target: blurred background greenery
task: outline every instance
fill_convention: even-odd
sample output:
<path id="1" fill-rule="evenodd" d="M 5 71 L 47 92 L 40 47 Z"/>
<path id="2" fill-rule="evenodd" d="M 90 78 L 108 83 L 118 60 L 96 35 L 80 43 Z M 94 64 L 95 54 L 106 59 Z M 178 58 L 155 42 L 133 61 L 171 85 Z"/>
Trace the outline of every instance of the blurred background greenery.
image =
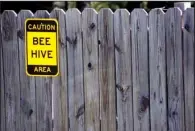
<path id="1" fill-rule="evenodd" d="M 57 7 L 60 8 L 64 9 L 65 11 L 70 8 L 77 8 L 81 11 L 85 8 L 93 8 L 97 10 L 98 11 L 102 8 L 110 8 L 114 11 L 119 8 L 125 8 L 130 11 L 131 11 L 135 8 L 143 8 L 147 11 L 149 11 L 154 8 L 162 8 L 166 11 L 167 8 L 174 7 L 174 2 L 177 2 L 175 1 L 90 1 L 59 1 L 51 2 L 53 1 L 48 2 L 40 1 L 41 2 L 35 1 L 28 1 L 19 2 L 4 1 L 0 2 L 0 11 L 2 12 L 5 10 L 14 10 L 18 13 L 21 9 L 25 9 L 30 10 L 33 12 L 35 12 L 37 10 L 47 10 L 50 12 L 52 9 Z M 192 7 L 194 7 L 195 3 L 195 2 L 192 2 Z"/>

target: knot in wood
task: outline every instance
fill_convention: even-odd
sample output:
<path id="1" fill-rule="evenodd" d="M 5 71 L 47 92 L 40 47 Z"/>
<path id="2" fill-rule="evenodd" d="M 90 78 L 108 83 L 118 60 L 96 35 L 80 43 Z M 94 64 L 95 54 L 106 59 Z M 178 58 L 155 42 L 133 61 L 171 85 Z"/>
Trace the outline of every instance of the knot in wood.
<path id="1" fill-rule="evenodd" d="M 172 112 L 172 117 L 174 117 L 179 114 L 175 111 Z"/>
<path id="2" fill-rule="evenodd" d="M 62 48 L 65 48 L 67 46 L 60 38 L 60 44 Z"/>
<path id="3" fill-rule="evenodd" d="M 130 85 L 122 85 L 116 84 L 116 88 L 120 91 L 122 92 L 126 92 L 130 87 Z"/>
<path id="4" fill-rule="evenodd" d="M 121 49 L 120 48 L 117 44 L 114 44 L 114 46 L 117 52 L 122 53 Z"/>
<path id="5" fill-rule="evenodd" d="M 71 39 L 69 38 L 71 37 L 66 36 L 66 41 L 67 41 L 71 44 L 73 44 Z"/>
<path id="6" fill-rule="evenodd" d="M 123 92 L 124 91 L 122 86 L 118 84 L 116 84 L 116 88 L 121 92 Z"/>
<path id="7" fill-rule="evenodd" d="M 142 95 L 141 101 L 140 105 L 141 103 L 140 112 L 140 113 L 143 112 L 145 112 L 149 105 L 149 99 L 147 97 L 143 96 Z"/>
<path id="8" fill-rule="evenodd" d="M 101 41 L 99 39 L 98 42 L 99 46 L 101 43 Z"/>
<path id="9" fill-rule="evenodd" d="M 84 110 L 85 110 L 84 108 L 84 104 L 82 104 L 79 108 L 77 112 L 76 117 L 77 119 L 82 115 L 84 114 Z"/>
<path id="10" fill-rule="evenodd" d="M 31 108 L 29 111 L 29 117 L 33 114 L 33 110 Z"/>
<path id="11" fill-rule="evenodd" d="M 24 38 L 24 31 L 20 30 L 17 31 L 17 36 L 21 39 L 23 40 Z"/>
<path id="12" fill-rule="evenodd" d="M 88 69 L 91 70 L 92 70 L 92 65 L 89 61 L 88 65 Z"/>
<path id="13" fill-rule="evenodd" d="M 184 27 L 186 30 L 186 31 L 190 32 L 190 26 L 187 24 L 185 24 Z"/>
<path id="14" fill-rule="evenodd" d="M 91 23 L 89 27 L 89 29 L 92 29 L 90 30 L 94 29 L 95 25 L 94 23 Z"/>

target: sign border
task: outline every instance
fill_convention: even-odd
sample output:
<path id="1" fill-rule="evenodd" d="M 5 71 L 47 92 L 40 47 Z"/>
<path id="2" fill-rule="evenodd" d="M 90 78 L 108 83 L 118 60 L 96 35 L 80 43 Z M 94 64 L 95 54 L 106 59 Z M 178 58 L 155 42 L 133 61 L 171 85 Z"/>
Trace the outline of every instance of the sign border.
<path id="1" fill-rule="evenodd" d="M 26 64 L 25 69 L 27 75 L 33 77 L 33 76 L 44 77 L 55 77 L 59 75 L 59 68 L 60 70 L 59 65 L 59 48 L 58 44 L 59 42 L 58 37 L 59 39 L 58 35 L 59 29 L 59 25 L 57 19 L 53 18 L 27 18 L 25 21 L 25 26 L 24 24 L 25 28 L 25 66 Z M 57 58 L 57 69 L 58 69 L 56 74 L 54 75 L 32 75 L 28 73 L 27 68 L 28 64 L 27 63 L 27 56 L 28 58 L 27 51 L 27 36 L 26 25 L 29 20 L 36 20 L 51 21 L 49 20 L 55 21 L 57 26 L 56 37 L 56 44 L 57 52 L 56 50 L 57 54 L 56 52 Z"/>

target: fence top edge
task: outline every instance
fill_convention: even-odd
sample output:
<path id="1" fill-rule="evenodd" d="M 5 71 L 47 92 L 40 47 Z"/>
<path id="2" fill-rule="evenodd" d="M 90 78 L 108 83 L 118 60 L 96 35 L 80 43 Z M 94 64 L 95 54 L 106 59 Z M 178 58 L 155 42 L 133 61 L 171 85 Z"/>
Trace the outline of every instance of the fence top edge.
<path id="1" fill-rule="evenodd" d="M 55 8 L 50 12 L 50 16 L 52 13 L 59 12 L 65 14 L 65 11 L 63 9 L 59 8 Z"/>
<path id="2" fill-rule="evenodd" d="M 145 12 L 147 14 L 151 14 L 149 13 L 155 10 L 162 10 L 165 14 L 171 10 L 175 10 L 176 9 L 180 11 L 182 14 L 182 10 L 178 7 L 172 7 L 167 9 L 159 8 L 155 8 L 151 9 L 148 13 L 144 8 L 134 8 L 131 12 L 125 8 L 116 9 L 114 12 L 109 8 L 103 8 L 98 11 L 93 8 L 85 8 L 82 12 L 77 9 L 79 8 L 69 8 L 69 9 L 65 11 L 65 10 L 61 8 L 57 8 L 57 7 L 53 9 L 52 9 L 50 13 L 48 10 L 38 10 L 34 13 L 31 12 L 33 11 L 26 9 L 27 10 L 23 9 L 22 9 L 17 13 L 13 10 L 5 10 L 1 13 L 0 14 L 1 15 L 2 15 L 6 12 L 11 12 L 15 14 L 16 16 L 20 14 L 20 12 L 30 12 L 34 15 L 38 12 L 44 11 L 49 13 L 47 14 L 50 14 L 55 11 L 61 11 L 65 14 L 70 11 L 73 10 L 74 10 L 82 14 L 85 10 L 93 10 L 98 14 L 103 10 L 110 10 L 110 12 L 115 13 L 119 11 L 120 10 L 126 11 L 131 14 L 135 11 L 141 10 Z M 194 7 L 189 7 L 191 8 L 187 8 L 186 10 L 194 10 Z M 166 10 L 166 12 L 163 11 Z"/>
<path id="3" fill-rule="evenodd" d="M 116 9 L 115 13 L 114 11 L 115 14 L 120 12 L 127 13 L 130 15 L 130 13 L 127 9 L 123 8 L 119 9 Z"/>
<path id="4" fill-rule="evenodd" d="M 151 10 L 148 14 L 150 15 L 156 12 L 159 14 L 163 14 L 164 16 L 165 13 L 162 8 L 155 8 Z"/>
<path id="5" fill-rule="evenodd" d="M 4 10 L 2 14 L 0 15 L 4 16 L 2 15 L 9 13 L 10 14 L 14 14 L 14 16 L 15 16 L 19 15 L 13 10 Z"/>
<path id="6" fill-rule="evenodd" d="M 34 16 L 33 12 L 30 10 L 20 10 L 17 15 L 18 16 L 23 15 L 21 14 L 27 13 L 31 15 L 32 16 Z"/>
<path id="7" fill-rule="evenodd" d="M 179 7 L 175 7 L 173 8 L 169 8 L 166 13 L 166 14 L 170 14 L 168 13 L 171 12 L 175 11 L 180 13 L 180 15 L 182 15 L 182 11 Z"/>
<path id="8" fill-rule="evenodd" d="M 94 8 L 86 8 L 82 11 L 82 15 L 83 14 L 88 11 L 91 11 L 95 13 L 95 14 L 99 14 L 98 13 Z"/>

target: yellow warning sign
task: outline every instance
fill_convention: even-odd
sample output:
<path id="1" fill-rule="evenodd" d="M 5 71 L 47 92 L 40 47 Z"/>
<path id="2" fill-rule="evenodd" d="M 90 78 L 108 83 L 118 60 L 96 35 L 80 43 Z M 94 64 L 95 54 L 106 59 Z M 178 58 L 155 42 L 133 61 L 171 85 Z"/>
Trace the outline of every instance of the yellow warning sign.
<path id="1" fill-rule="evenodd" d="M 31 18 L 33 19 L 27 19 L 25 23 L 25 35 L 26 35 L 25 39 L 26 47 L 26 71 L 27 75 L 32 76 L 57 76 L 59 72 L 58 55 L 58 22 L 54 19 L 35 19 Z"/>

